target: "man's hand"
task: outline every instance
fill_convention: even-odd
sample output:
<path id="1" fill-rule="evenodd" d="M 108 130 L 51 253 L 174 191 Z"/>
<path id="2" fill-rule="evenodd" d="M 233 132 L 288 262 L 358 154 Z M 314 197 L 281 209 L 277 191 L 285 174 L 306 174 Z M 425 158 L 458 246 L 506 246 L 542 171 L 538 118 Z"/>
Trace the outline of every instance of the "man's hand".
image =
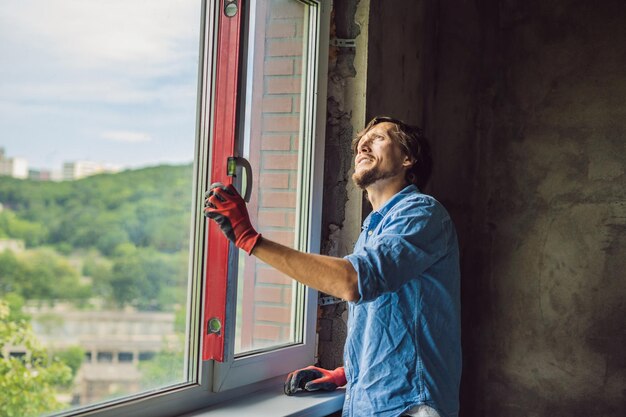
<path id="1" fill-rule="evenodd" d="M 284 393 L 287 395 L 293 395 L 300 389 L 307 391 L 315 391 L 320 390 L 333 391 L 338 387 L 343 386 L 347 383 L 345 375 L 344 368 L 340 367 L 334 370 L 328 370 L 312 366 L 295 371 L 289 374 L 284 384 Z"/>
<path id="2" fill-rule="evenodd" d="M 219 226 L 228 239 L 235 243 L 235 245 L 250 254 L 261 236 L 251 225 L 245 202 L 243 199 L 232 185 L 226 186 L 220 183 L 215 183 L 210 186 L 209 191 L 205 194 L 204 211 L 205 216 L 215 221 Z"/>

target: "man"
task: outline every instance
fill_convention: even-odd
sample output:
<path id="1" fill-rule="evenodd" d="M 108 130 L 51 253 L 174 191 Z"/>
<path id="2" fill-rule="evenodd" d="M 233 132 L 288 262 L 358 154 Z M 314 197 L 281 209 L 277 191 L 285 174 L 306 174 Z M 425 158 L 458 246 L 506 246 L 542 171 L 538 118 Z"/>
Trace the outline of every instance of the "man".
<path id="1" fill-rule="evenodd" d="M 205 204 L 205 214 L 219 223 L 226 235 L 240 248 L 304 284 L 348 301 L 349 312 L 348 333 L 344 351 L 344 367 L 332 370 L 310 367 L 290 373 L 285 384 L 285 393 L 292 394 L 297 390 L 333 389 L 346 384 L 343 416 L 391 416 L 450 417 L 458 415 L 458 394 L 461 366 L 459 286 L 459 256 L 455 229 L 447 212 L 435 199 L 420 192 L 429 179 L 432 164 L 429 147 L 420 130 L 395 119 L 378 117 L 371 121 L 352 143 L 356 155 L 353 182 L 367 192 L 373 211 L 363 222 L 363 230 L 352 254 L 342 259 L 300 252 L 263 238 L 251 226 L 244 202 L 232 187 L 212 186 Z"/>

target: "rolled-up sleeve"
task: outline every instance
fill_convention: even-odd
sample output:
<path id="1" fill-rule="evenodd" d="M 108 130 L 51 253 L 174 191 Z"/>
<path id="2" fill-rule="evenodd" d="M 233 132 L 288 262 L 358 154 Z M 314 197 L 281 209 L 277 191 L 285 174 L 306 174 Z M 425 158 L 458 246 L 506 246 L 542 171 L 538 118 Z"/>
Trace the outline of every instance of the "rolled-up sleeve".
<path id="1" fill-rule="evenodd" d="M 360 297 L 357 303 L 372 301 L 382 294 L 396 291 L 407 282 L 412 279 L 416 279 L 433 264 L 442 257 L 446 250 L 446 228 L 447 222 L 443 222 L 441 216 L 433 206 L 424 207 L 417 205 L 413 207 L 406 207 L 399 213 L 382 220 L 379 233 L 369 237 L 367 241 L 352 254 L 345 257 L 352 264 L 358 275 L 358 286 Z"/>

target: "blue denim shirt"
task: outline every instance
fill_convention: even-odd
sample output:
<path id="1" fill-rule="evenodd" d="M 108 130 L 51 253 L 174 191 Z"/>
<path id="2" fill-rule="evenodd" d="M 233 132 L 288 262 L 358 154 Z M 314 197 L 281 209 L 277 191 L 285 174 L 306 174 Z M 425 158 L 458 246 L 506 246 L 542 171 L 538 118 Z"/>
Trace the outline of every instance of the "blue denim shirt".
<path id="1" fill-rule="evenodd" d="M 372 212 L 365 220 L 353 254 L 346 256 L 357 272 L 360 300 L 349 304 L 348 334 L 344 352 L 344 360 L 347 382 L 343 416 L 383 416 L 396 417 L 413 407 L 422 404 L 432 407 L 443 417 L 457 416 L 461 365 L 460 326 L 460 279 L 458 245 L 454 226 L 444 207 L 432 197 L 420 193 L 416 187 L 412 185 L 402 190 L 377 211 Z"/>

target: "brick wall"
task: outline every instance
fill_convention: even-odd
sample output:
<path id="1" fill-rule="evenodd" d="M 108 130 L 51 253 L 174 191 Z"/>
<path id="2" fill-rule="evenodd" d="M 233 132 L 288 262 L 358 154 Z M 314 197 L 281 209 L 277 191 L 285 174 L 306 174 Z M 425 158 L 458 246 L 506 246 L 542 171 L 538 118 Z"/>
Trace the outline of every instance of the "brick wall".
<path id="1" fill-rule="evenodd" d="M 268 0 L 257 4 L 256 28 L 252 99 L 250 161 L 255 170 L 256 186 L 249 209 L 259 232 L 270 239 L 290 247 L 294 247 L 298 177 L 298 161 L 300 130 L 300 107 L 302 83 L 303 35 L 305 5 L 294 0 Z M 246 256 L 244 261 L 243 286 L 241 302 L 242 314 L 240 350 L 244 351 L 291 341 L 292 299 L 293 280 L 251 257 Z"/>

